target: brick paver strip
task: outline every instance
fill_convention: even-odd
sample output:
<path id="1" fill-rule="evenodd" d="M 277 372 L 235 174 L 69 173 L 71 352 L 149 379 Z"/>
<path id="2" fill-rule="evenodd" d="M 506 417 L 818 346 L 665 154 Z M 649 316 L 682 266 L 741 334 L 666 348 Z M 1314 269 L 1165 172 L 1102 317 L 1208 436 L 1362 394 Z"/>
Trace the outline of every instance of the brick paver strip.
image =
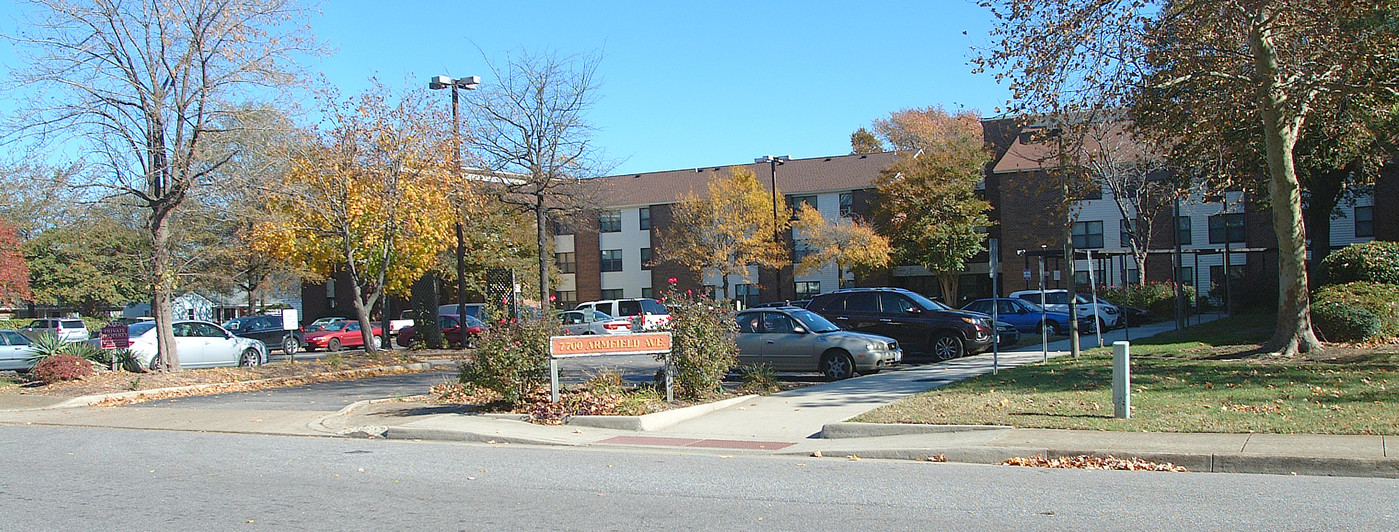
<path id="1" fill-rule="evenodd" d="M 702 439 L 638 436 L 617 436 L 597 442 L 599 443 L 633 445 L 722 448 L 735 449 L 768 449 L 775 450 L 795 445 L 795 442 L 777 442 L 736 440 Z"/>

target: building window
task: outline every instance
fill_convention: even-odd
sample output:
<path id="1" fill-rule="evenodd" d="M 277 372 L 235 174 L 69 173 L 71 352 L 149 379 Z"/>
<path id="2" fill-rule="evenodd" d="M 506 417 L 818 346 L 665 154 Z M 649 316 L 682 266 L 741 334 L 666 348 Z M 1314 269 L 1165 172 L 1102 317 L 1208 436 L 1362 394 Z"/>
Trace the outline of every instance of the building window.
<path id="1" fill-rule="evenodd" d="M 555 291 L 555 306 L 556 308 L 565 310 L 572 309 L 577 306 L 577 291 Z"/>
<path id="2" fill-rule="evenodd" d="M 808 241 L 804 239 L 796 239 L 793 244 L 793 263 L 798 264 L 807 256 L 812 254 L 814 251 Z"/>
<path id="3" fill-rule="evenodd" d="M 800 210 L 803 205 L 808 205 L 813 209 L 818 209 L 817 195 L 806 195 L 798 196 L 794 195 L 792 196 L 788 196 L 788 203 L 794 212 Z"/>
<path id="4" fill-rule="evenodd" d="M 600 272 L 619 272 L 623 270 L 622 250 L 600 250 Z"/>
<path id="5" fill-rule="evenodd" d="M 620 289 L 605 289 L 601 290 L 601 299 L 622 299 L 624 296 L 624 290 L 619 288 Z"/>
<path id="6" fill-rule="evenodd" d="M 853 193 L 849 192 L 839 194 L 839 215 L 845 217 L 851 217 L 853 214 Z"/>
<path id="7" fill-rule="evenodd" d="M 570 235 L 574 235 L 574 229 L 571 222 L 564 220 L 555 220 L 552 222 L 553 232 L 554 236 Z"/>
<path id="8" fill-rule="evenodd" d="M 1176 218 L 1176 240 L 1182 245 L 1191 245 L 1193 240 L 1192 233 L 1192 222 L 1190 216 L 1181 216 Z"/>
<path id="9" fill-rule="evenodd" d="M 642 270 L 648 270 L 651 268 L 652 252 L 652 247 L 640 248 L 640 265 Z"/>
<path id="10" fill-rule="evenodd" d="M 1132 244 L 1132 239 L 1134 235 L 1137 225 L 1135 220 L 1122 220 L 1120 226 L 1120 246 L 1124 248 L 1130 248 Z"/>
<path id="11" fill-rule="evenodd" d="M 556 266 L 562 274 L 576 273 L 576 256 L 574 252 L 567 252 L 565 253 L 556 253 Z"/>
<path id="12" fill-rule="evenodd" d="M 1190 285 L 1194 283 L 1194 271 L 1192 266 L 1183 266 L 1180 269 L 1180 277 L 1179 281 L 1184 285 Z"/>
<path id="13" fill-rule="evenodd" d="M 648 298 L 653 298 L 653 289 L 650 287 L 645 287 L 641 289 L 641 297 Z"/>
<path id="14" fill-rule="evenodd" d="M 1091 221 L 1089 222 L 1078 222 L 1074 224 L 1072 232 L 1072 239 L 1073 247 L 1077 249 L 1094 249 L 1104 247 L 1103 230 L 1103 221 Z"/>
<path id="15" fill-rule="evenodd" d="M 1374 237 L 1373 214 L 1373 207 L 1367 206 L 1365 207 L 1357 207 L 1354 209 L 1355 231 L 1355 237 Z"/>
<path id="16" fill-rule="evenodd" d="M 641 207 L 639 210 L 639 229 L 645 231 L 651 229 L 651 216 L 650 207 Z"/>
<path id="17" fill-rule="evenodd" d="M 621 216 L 619 211 L 611 210 L 605 210 L 598 213 L 598 220 L 599 232 L 604 233 L 612 233 L 621 231 Z"/>
<path id="18" fill-rule="evenodd" d="M 1245 242 L 1245 234 L 1244 215 L 1240 213 L 1214 215 L 1209 217 L 1209 243 Z"/>
<path id="19" fill-rule="evenodd" d="M 795 297 L 799 300 L 807 300 L 813 298 L 821 293 L 820 281 L 800 281 L 795 283 Z"/>
<path id="20" fill-rule="evenodd" d="M 759 304 L 759 293 L 758 289 L 754 284 L 739 284 L 735 286 L 735 299 L 741 302 L 744 308 L 751 308 Z"/>

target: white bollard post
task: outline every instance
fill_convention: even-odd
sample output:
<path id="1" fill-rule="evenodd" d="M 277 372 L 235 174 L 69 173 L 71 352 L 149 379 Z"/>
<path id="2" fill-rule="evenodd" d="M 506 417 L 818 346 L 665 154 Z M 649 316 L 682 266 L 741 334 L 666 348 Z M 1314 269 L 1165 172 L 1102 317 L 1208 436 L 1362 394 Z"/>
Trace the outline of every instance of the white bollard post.
<path id="1" fill-rule="evenodd" d="M 559 399 L 558 363 L 556 358 L 550 357 L 550 364 L 551 396 L 551 403 L 558 403 Z"/>
<path id="2" fill-rule="evenodd" d="M 1114 354 L 1113 359 L 1113 392 L 1112 399 L 1114 407 L 1114 417 L 1120 419 L 1130 419 L 1130 343 L 1126 341 L 1118 341 L 1113 343 Z"/>

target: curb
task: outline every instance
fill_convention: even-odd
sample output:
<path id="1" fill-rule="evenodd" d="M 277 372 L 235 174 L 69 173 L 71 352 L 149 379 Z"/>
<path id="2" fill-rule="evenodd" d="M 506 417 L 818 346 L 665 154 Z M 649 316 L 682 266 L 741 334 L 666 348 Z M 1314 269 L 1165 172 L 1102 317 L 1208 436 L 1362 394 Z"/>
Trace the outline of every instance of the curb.
<path id="1" fill-rule="evenodd" d="M 638 416 L 571 416 L 565 421 L 566 425 L 618 430 L 641 431 L 657 431 L 751 399 L 758 396 L 749 395 Z"/>
<path id="2" fill-rule="evenodd" d="M 842 422 L 825 424 L 819 434 L 820 439 L 842 439 L 920 434 L 939 434 L 963 432 L 1009 430 L 1013 428 L 1009 426 L 981 425 L 944 425 L 922 424 L 893 424 Z"/>
<path id="3" fill-rule="evenodd" d="M 929 458 L 941 454 L 948 462 L 993 465 L 998 465 L 1006 459 L 1041 455 L 1051 459 L 1085 455 L 1101 457 L 1134 458 L 1160 463 L 1170 463 L 1184 467 L 1191 473 L 1233 473 L 1375 478 L 1399 478 L 1399 459 L 1281 456 L 1238 454 L 1196 454 L 1062 449 L 1022 447 L 971 446 L 970 447 L 881 449 L 814 449 L 797 452 L 777 453 L 792 456 L 809 456 L 816 451 L 829 458 L 842 458 L 852 456 L 867 459 L 930 461 Z"/>
<path id="4" fill-rule="evenodd" d="M 155 395 L 175 392 L 216 390 L 220 388 L 229 388 L 252 384 L 264 384 L 284 382 L 299 379 L 305 379 L 309 376 L 281 377 L 248 381 L 203 384 L 93 395 L 76 397 L 54 404 L 36 408 L 32 410 L 46 410 L 93 406 L 108 400 L 119 399 L 138 399 L 148 395 Z M 348 376 L 388 370 L 404 370 L 425 371 L 431 369 L 432 365 L 428 363 L 416 363 L 403 365 L 354 369 L 328 373 L 315 374 L 314 376 Z"/>

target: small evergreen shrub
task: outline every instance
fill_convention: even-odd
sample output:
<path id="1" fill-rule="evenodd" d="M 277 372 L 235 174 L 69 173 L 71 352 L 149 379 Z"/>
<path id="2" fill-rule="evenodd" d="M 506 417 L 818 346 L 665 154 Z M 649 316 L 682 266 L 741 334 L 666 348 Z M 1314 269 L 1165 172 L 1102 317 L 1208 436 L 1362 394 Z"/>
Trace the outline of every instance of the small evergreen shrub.
<path id="1" fill-rule="evenodd" d="M 1394 285 L 1399 285 L 1399 242 L 1372 241 L 1348 246 L 1332 252 L 1321 262 L 1319 276 L 1321 281 L 1327 285 L 1348 283 L 1361 281 Z"/>
<path id="2" fill-rule="evenodd" d="M 737 365 L 738 348 L 736 342 L 737 325 L 732 305 L 688 292 L 682 293 L 670 292 L 663 301 L 671 317 L 662 329 L 672 333 L 672 359 L 675 369 L 676 394 L 681 397 L 694 400 L 708 399 L 722 392 L 722 380 L 729 370 Z M 658 360 L 664 360 L 664 355 L 658 355 Z"/>
<path id="3" fill-rule="evenodd" d="M 76 356 L 65 354 L 56 354 L 47 357 L 37 363 L 29 374 L 32 379 L 48 383 L 52 383 L 80 379 L 94 373 L 94 369 L 92 363 L 85 359 Z"/>
<path id="4" fill-rule="evenodd" d="M 1370 339 L 1379 336 L 1381 325 L 1380 318 L 1363 308 L 1335 301 L 1328 301 L 1313 305 L 1311 315 L 1313 326 L 1323 341 L 1334 342 L 1359 341 Z"/>
<path id="5" fill-rule="evenodd" d="M 461 364 L 460 383 L 471 384 L 499 393 L 504 400 L 512 404 L 520 404 L 528 395 L 547 383 L 549 363 L 549 337 L 563 333 L 560 324 L 556 319 L 543 316 L 518 320 L 497 320 L 484 330 L 475 341 L 477 347 L 473 357 Z"/>
<path id="6" fill-rule="evenodd" d="M 1318 324 L 1317 312 L 1339 312 L 1347 315 L 1349 311 L 1337 311 L 1324 305 L 1341 305 L 1364 310 L 1378 320 L 1378 330 L 1373 334 L 1357 339 L 1399 336 L 1399 285 L 1368 282 L 1354 282 L 1345 284 L 1322 286 L 1312 297 L 1313 305 L 1312 309 L 1314 324 L 1332 341 L 1350 341 L 1333 338 L 1322 325 Z M 1323 323 L 1331 316 L 1321 318 Z"/>

